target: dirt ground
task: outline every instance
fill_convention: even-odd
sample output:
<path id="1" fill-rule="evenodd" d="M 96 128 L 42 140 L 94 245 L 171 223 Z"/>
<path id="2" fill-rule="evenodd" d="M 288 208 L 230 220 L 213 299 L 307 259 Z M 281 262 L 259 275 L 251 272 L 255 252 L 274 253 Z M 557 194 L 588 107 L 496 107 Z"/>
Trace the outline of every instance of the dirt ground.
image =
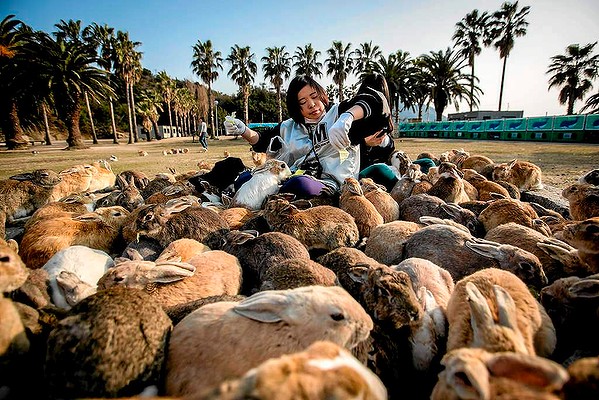
<path id="1" fill-rule="evenodd" d="M 203 152 L 200 145 L 190 137 L 172 138 L 149 142 L 141 141 L 131 144 L 126 144 L 126 139 L 115 145 L 111 140 L 101 140 L 98 145 L 92 145 L 91 140 L 87 141 L 90 147 L 84 150 L 64 150 L 67 142 L 57 141 L 51 146 L 37 144 L 26 150 L 10 151 L 0 147 L 0 179 L 6 179 L 15 174 L 34 170 L 40 168 L 47 168 L 59 171 L 80 163 L 86 163 L 115 156 L 119 160 L 110 162 L 115 174 L 130 169 L 140 170 L 150 177 L 173 168 L 179 173 L 197 169 L 198 162 L 204 161 L 212 165 L 217 161 L 225 157 L 225 153 L 241 158 L 248 167 L 253 166 L 249 145 L 243 139 L 220 136 L 220 140 L 208 139 L 209 148 L 207 152 Z M 599 167 L 599 144 L 472 140 L 446 139 L 404 138 L 395 140 L 396 148 L 403 150 L 414 159 L 422 152 L 431 152 L 436 155 L 452 149 L 463 149 L 473 154 L 485 155 L 496 162 L 502 162 L 517 159 L 531 162 L 541 167 L 543 174 L 543 182 L 547 185 L 563 188 L 573 183 L 584 173 Z M 176 154 L 162 154 L 166 150 L 182 150 Z M 139 152 L 146 152 L 147 156 L 141 156 Z"/>

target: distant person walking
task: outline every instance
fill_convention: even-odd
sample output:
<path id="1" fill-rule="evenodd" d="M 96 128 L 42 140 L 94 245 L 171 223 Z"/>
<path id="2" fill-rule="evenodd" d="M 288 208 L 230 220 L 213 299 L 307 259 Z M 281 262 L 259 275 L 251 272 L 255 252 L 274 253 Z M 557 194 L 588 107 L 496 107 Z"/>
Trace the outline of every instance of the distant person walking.
<path id="1" fill-rule="evenodd" d="M 208 150 L 207 137 L 207 125 L 203 118 L 200 118 L 199 140 L 199 142 L 202 146 L 205 152 Z"/>

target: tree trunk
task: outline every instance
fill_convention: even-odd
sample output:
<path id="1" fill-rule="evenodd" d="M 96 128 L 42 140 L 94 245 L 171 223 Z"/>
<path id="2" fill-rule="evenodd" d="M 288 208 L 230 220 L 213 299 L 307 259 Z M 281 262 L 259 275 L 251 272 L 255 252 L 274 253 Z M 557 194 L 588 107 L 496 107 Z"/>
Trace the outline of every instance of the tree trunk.
<path id="1" fill-rule="evenodd" d="M 281 87 L 279 84 L 277 87 L 277 96 L 278 114 L 278 121 L 279 123 L 282 122 L 282 112 L 281 93 Z"/>
<path id="2" fill-rule="evenodd" d="M 343 92 L 343 82 L 339 82 L 338 87 L 338 94 L 339 102 L 343 101 L 344 97 Z"/>
<path id="3" fill-rule="evenodd" d="M 118 139 L 118 133 L 117 133 L 115 120 L 114 113 L 114 109 L 112 99 L 111 97 L 109 100 L 110 107 L 111 123 L 111 127 L 113 135 L 113 144 L 119 144 Z"/>
<path id="4" fill-rule="evenodd" d="M 162 138 L 162 137 L 159 132 L 159 128 L 157 122 L 157 120 L 152 120 L 152 123 L 155 134 L 155 138 L 158 140 L 161 140 Z"/>
<path id="5" fill-rule="evenodd" d="M 246 126 L 249 122 L 249 88 L 247 87 L 243 87 L 244 105 L 244 117 Z"/>
<path id="6" fill-rule="evenodd" d="M 10 100 L 9 122 L 7 125 L 8 130 L 5 133 L 5 137 L 7 146 L 9 150 L 27 149 L 29 146 L 23 131 L 21 127 L 20 120 L 18 113 L 18 109 L 16 101 Z"/>
<path id="7" fill-rule="evenodd" d="M 89 146 L 85 146 L 80 130 L 79 126 L 81 107 L 77 105 L 80 103 L 76 101 L 77 106 L 75 106 L 73 110 L 69 110 L 65 123 L 67 125 L 68 137 L 67 139 L 68 149 L 87 149 Z"/>
<path id="8" fill-rule="evenodd" d="M 215 122 L 212 110 L 212 106 L 213 102 L 211 87 L 211 83 L 209 80 L 208 85 L 208 113 L 210 120 L 210 138 L 213 139 L 215 138 L 214 134 L 215 130 Z"/>
<path id="9" fill-rule="evenodd" d="M 133 134 L 133 123 L 132 118 L 130 93 L 129 89 L 129 85 L 130 84 L 126 83 L 126 94 L 128 111 L 129 127 L 129 135 L 128 144 L 132 144 L 134 143 Z"/>
<path id="10" fill-rule="evenodd" d="M 474 60 L 472 57 L 471 64 L 471 78 L 470 97 L 470 112 L 474 111 L 473 110 L 473 106 L 474 100 L 473 96 L 474 88 Z"/>
<path id="11" fill-rule="evenodd" d="M 52 144 L 51 141 L 49 125 L 48 120 L 47 111 L 47 107 L 45 103 L 43 103 L 42 106 L 42 110 L 44 122 L 45 132 L 45 144 L 49 146 L 50 145 Z"/>
<path id="12" fill-rule="evenodd" d="M 133 83 L 131 83 L 130 86 L 131 110 L 132 114 L 134 138 L 134 142 L 138 142 L 138 128 L 135 109 L 135 104 L 133 87 Z"/>
<path id="13" fill-rule="evenodd" d="M 573 93 L 571 93 L 568 99 L 567 115 L 573 115 L 574 113 L 574 108 L 575 98 Z"/>
<path id="14" fill-rule="evenodd" d="M 502 106 L 503 90 L 504 86 L 504 82 L 506 66 L 507 58 L 508 57 L 507 54 L 504 60 L 502 69 L 502 73 L 500 91 L 499 104 L 498 111 L 501 111 Z"/>
<path id="15" fill-rule="evenodd" d="M 170 102 L 171 101 L 167 102 L 168 113 L 169 123 L 169 129 L 172 129 L 173 123 L 172 123 L 171 106 Z"/>
<path id="16" fill-rule="evenodd" d="M 93 144 L 98 144 L 98 141 L 95 129 L 93 118 L 89 101 L 88 94 L 87 92 L 84 92 L 84 95 L 86 103 L 88 115 L 89 116 L 92 133 L 92 138 Z"/>

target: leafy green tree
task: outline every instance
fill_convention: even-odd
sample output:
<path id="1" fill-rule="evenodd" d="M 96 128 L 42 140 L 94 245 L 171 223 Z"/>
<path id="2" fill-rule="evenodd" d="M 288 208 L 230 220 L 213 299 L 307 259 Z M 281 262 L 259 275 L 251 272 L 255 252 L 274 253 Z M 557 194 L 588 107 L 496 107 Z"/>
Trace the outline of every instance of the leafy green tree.
<path id="1" fill-rule="evenodd" d="M 270 79 L 270 81 L 274 86 L 277 94 L 278 114 L 278 122 L 282 122 L 282 110 L 281 93 L 284 80 L 289 78 L 291 73 L 291 59 L 288 52 L 285 50 L 285 46 L 280 47 L 266 47 L 267 56 L 262 57 L 263 66 L 262 67 L 265 78 Z"/>
<path id="2" fill-rule="evenodd" d="M 581 110 L 581 112 L 587 112 L 593 114 L 599 113 L 599 93 L 596 93 L 588 98 L 586 102 L 584 107 Z"/>
<path id="3" fill-rule="evenodd" d="M 484 44 L 490 45 L 492 43 L 495 48 L 499 50 L 500 55 L 500 59 L 503 59 L 502 76 L 501 81 L 498 111 L 501 111 L 505 76 L 505 72 L 507 60 L 514 46 L 515 38 L 524 36 L 527 32 L 528 23 L 526 19 L 530 9 L 530 5 L 518 9 L 518 1 L 513 3 L 507 2 L 502 3 L 501 9 L 493 13 L 489 21 L 489 34 Z"/>
<path id="4" fill-rule="evenodd" d="M 67 21 L 61 20 L 58 24 L 54 24 L 58 31 L 53 32 L 54 36 L 59 40 L 66 41 L 74 41 L 83 45 L 90 46 L 90 53 L 95 52 L 98 45 L 97 38 L 82 34 L 81 25 L 81 20 L 71 20 Z M 94 120 L 87 92 L 83 93 L 87 109 L 92 136 L 92 140 L 93 144 L 98 144 L 97 134 L 95 128 Z"/>
<path id="5" fill-rule="evenodd" d="M 208 87 L 208 112 L 210 120 L 211 133 L 210 134 L 214 139 L 215 123 L 212 110 L 213 100 L 212 89 L 211 84 L 218 78 L 219 74 L 218 70 L 223 70 L 223 60 L 221 52 L 213 50 L 212 42 L 209 40 L 204 42 L 198 41 L 193 48 L 193 61 L 191 63 L 193 70 Z"/>
<path id="6" fill-rule="evenodd" d="M 172 78 L 164 71 L 159 72 L 157 77 L 158 81 L 158 87 L 162 95 L 162 99 L 167 106 L 167 110 L 169 122 L 169 126 L 173 126 L 171 105 L 173 100 L 174 92 L 176 88 L 176 85 Z"/>
<path id="7" fill-rule="evenodd" d="M 141 61 L 142 53 L 136 51 L 136 47 L 140 46 L 142 42 L 135 42 L 130 40 L 128 32 L 118 31 L 113 42 L 114 56 L 113 64 L 118 76 L 125 82 L 125 92 L 128 106 L 129 128 L 129 136 L 128 145 L 137 141 L 137 125 L 135 119 L 135 114 L 134 85 L 139 79 L 141 75 Z"/>
<path id="8" fill-rule="evenodd" d="M 467 59 L 471 68 L 470 81 L 470 97 L 469 101 L 470 111 L 473 111 L 473 101 L 475 81 L 475 57 L 479 55 L 482 50 L 481 45 L 487 36 L 487 32 L 489 16 L 487 12 L 483 12 L 479 14 L 479 10 L 475 9 L 465 16 L 461 21 L 456 24 L 456 28 L 452 39 L 458 49 L 458 53 L 462 56 Z"/>
<path id="9" fill-rule="evenodd" d="M 355 72 L 357 75 L 370 73 L 374 70 L 376 62 L 382 57 L 382 52 L 378 45 L 373 45 L 371 40 L 370 42 L 365 42 L 360 44 L 359 47 L 354 50 Z"/>
<path id="10" fill-rule="evenodd" d="M 552 74 L 549 80 L 549 90 L 553 87 L 561 87 L 558 98 L 560 104 L 567 104 L 567 115 L 574 114 L 574 105 L 577 100 L 582 100 L 589 90 L 593 88 L 592 81 L 598 76 L 599 60 L 599 55 L 593 54 L 597 42 L 593 42 L 581 47 L 577 44 L 571 44 L 566 49 L 566 54 L 551 57 L 551 62 L 546 74 Z"/>
<path id="11" fill-rule="evenodd" d="M 376 64 L 374 64 L 374 71 L 384 76 L 388 84 L 391 103 L 391 109 L 395 111 L 395 120 L 399 119 L 400 103 L 406 108 L 412 107 L 414 102 L 413 89 L 414 74 L 416 73 L 416 69 L 408 52 L 399 50 L 391 54 L 386 58 L 381 56 Z"/>
<path id="12" fill-rule="evenodd" d="M 114 42 L 114 28 L 110 27 L 107 24 L 101 25 L 94 22 L 83 29 L 82 36 L 86 41 L 96 48 L 96 50 L 99 56 L 98 65 L 109 73 L 112 69 L 114 57 L 114 50 L 113 46 Z M 110 126 L 114 144 L 118 144 L 118 135 L 116 125 L 113 98 L 109 97 L 108 99 L 110 111 Z M 114 84 L 112 80 L 113 78 L 112 74 L 109 75 L 112 86 Z"/>
<path id="13" fill-rule="evenodd" d="M 162 104 L 163 99 L 160 93 L 155 89 L 147 89 L 142 91 L 140 98 L 137 104 L 137 111 L 142 119 L 142 125 L 147 132 L 147 140 L 150 141 L 150 135 L 149 133 L 153 127 L 157 139 L 161 139 L 159 132 L 158 123 L 159 113 L 163 111 Z"/>
<path id="14" fill-rule="evenodd" d="M 7 15 L 0 23 L 0 90 L 3 94 L 0 98 L 0 120 L 2 124 L 2 129 L 8 149 L 25 149 L 29 146 L 21 125 L 19 114 L 18 100 L 23 94 L 23 84 L 19 84 L 18 77 L 23 71 L 22 66 L 19 62 L 24 59 L 17 57 L 24 43 L 24 33 L 18 29 L 23 23 L 19 19 L 14 19 L 15 15 Z"/>
<path id="15" fill-rule="evenodd" d="M 351 50 L 351 42 L 344 46 L 341 41 L 333 41 L 332 47 L 327 50 L 328 57 L 325 61 L 325 65 L 327 69 L 327 75 L 332 75 L 332 80 L 338 87 L 339 101 L 343 101 L 344 97 L 344 92 L 343 87 L 345 82 L 349 75 L 353 70 L 354 64 L 353 53 Z"/>
<path id="16" fill-rule="evenodd" d="M 430 99 L 432 99 L 436 113 L 436 120 L 441 122 L 443 113 L 448 104 L 453 103 L 458 110 L 459 108 L 459 102 L 469 97 L 469 92 L 468 88 L 469 76 L 460 71 L 466 66 L 466 61 L 456 52 L 449 48 L 445 52 L 441 51 L 436 52 L 432 51 L 428 54 L 420 56 L 416 63 L 421 67 L 423 78 L 426 82 L 430 90 Z M 481 90 L 475 86 L 474 91 L 475 100 L 478 101 L 478 93 Z"/>
<path id="17" fill-rule="evenodd" d="M 248 107 L 251 84 L 253 83 L 257 70 L 257 66 L 254 60 L 255 56 L 251 51 L 249 46 L 241 47 L 236 44 L 231 48 L 231 52 L 226 59 L 232 65 L 228 72 L 228 75 L 239 87 L 244 100 L 244 120 L 246 124 L 249 120 Z"/>
<path id="18" fill-rule="evenodd" d="M 30 61 L 29 72 L 33 87 L 47 87 L 51 93 L 58 116 L 66 125 L 68 133 L 67 142 L 69 149 L 77 149 L 86 148 L 80 131 L 79 124 L 83 97 L 85 92 L 94 97 L 105 97 L 113 95 L 107 72 L 95 66 L 98 62 L 98 58 L 90 46 L 79 41 L 66 41 L 58 37 L 54 39 L 44 32 L 37 32 L 34 39 L 26 47 L 26 56 Z"/>
<path id="19" fill-rule="evenodd" d="M 321 52 L 314 49 L 311 44 L 306 44 L 303 48 L 298 46 L 293 57 L 294 61 L 293 65 L 295 69 L 295 75 L 304 75 L 312 77 L 321 77 L 323 64 L 317 60 L 321 56 Z"/>

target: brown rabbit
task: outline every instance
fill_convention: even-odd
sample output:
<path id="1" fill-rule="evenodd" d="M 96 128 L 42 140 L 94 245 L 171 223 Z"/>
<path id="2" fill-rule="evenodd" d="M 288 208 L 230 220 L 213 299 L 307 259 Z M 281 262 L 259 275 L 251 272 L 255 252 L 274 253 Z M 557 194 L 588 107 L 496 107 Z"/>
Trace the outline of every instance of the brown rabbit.
<path id="1" fill-rule="evenodd" d="M 359 232 L 354 218 L 346 212 L 336 207 L 325 205 L 312 207 L 305 210 L 300 210 L 285 199 L 275 199 L 267 202 L 264 208 L 264 216 L 270 228 L 274 231 L 285 233 L 299 240 L 308 250 L 317 249 L 323 249 L 330 251 L 342 246 L 352 247 L 359 241 Z"/>
<path id="2" fill-rule="evenodd" d="M 494 181 L 498 181 L 502 180 L 514 184 L 520 191 L 533 190 L 538 190 L 543 188 L 542 181 L 542 172 L 539 166 L 532 163 L 524 161 L 519 161 L 515 159 L 507 163 L 502 163 L 498 164 L 494 167 L 492 176 Z"/>
<path id="3" fill-rule="evenodd" d="M 599 187 L 589 184 L 585 184 L 575 183 L 566 188 L 562 192 L 562 196 L 569 201 L 569 209 L 571 217 L 576 220 L 584 220 L 590 218 L 599 216 Z"/>
<path id="4" fill-rule="evenodd" d="M 372 229 L 377 226 L 383 224 L 383 218 L 374 205 L 366 198 L 358 181 L 353 176 L 345 179 L 342 185 L 339 203 L 339 208 L 351 215 L 355 220 L 357 226 L 361 237 L 369 237 Z"/>

